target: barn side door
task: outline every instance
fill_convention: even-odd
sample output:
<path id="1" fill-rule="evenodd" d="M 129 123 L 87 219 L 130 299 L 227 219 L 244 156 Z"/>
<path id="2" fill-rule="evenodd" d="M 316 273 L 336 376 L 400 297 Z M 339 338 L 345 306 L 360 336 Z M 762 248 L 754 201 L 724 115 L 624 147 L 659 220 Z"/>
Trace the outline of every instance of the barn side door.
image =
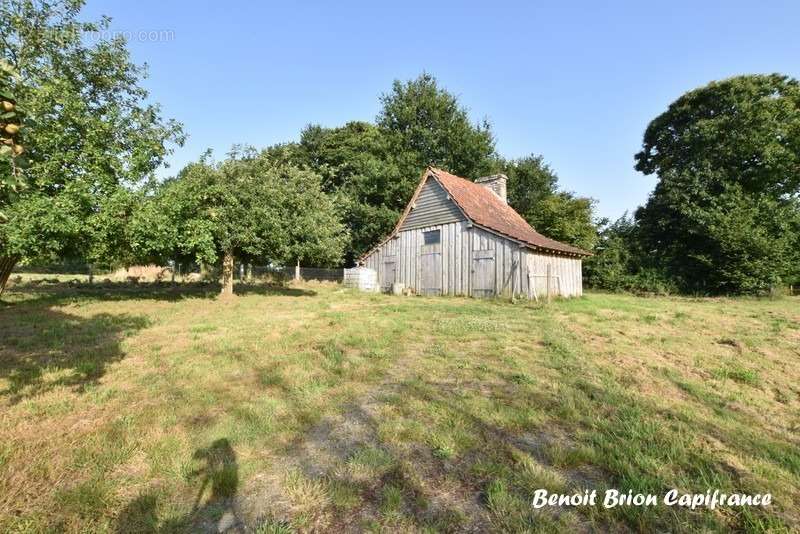
<path id="1" fill-rule="evenodd" d="M 419 282 L 420 294 L 425 295 L 438 295 L 442 294 L 442 257 L 441 230 L 437 229 L 422 232 L 423 242 L 419 249 Z"/>
<path id="2" fill-rule="evenodd" d="M 420 253 L 420 293 L 423 295 L 440 295 L 442 292 L 442 255 L 440 251 L 432 252 L 426 251 L 424 246 Z"/>
<path id="3" fill-rule="evenodd" d="M 395 256 L 388 256 L 384 259 L 383 268 L 383 274 L 381 282 L 381 289 L 384 291 L 391 291 L 393 285 L 396 281 L 396 266 L 397 264 Z"/>
<path id="4" fill-rule="evenodd" d="M 495 265 L 495 250 L 478 250 L 473 252 L 472 267 L 472 293 L 474 297 L 489 297 L 495 295 L 495 280 L 496 276 Z"/>

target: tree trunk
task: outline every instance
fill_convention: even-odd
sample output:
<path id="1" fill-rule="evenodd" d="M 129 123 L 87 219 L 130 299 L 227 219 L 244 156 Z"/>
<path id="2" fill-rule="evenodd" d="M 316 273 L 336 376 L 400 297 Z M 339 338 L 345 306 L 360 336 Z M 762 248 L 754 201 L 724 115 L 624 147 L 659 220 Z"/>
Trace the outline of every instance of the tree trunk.
<path id="1" fill-rule="evenodd" d="M 9 257 L 0 257 L 0 295 L 1 297 L 7 282 L 11 274 L 13 268 L 18 260 L 18 257 Z"/>
<path id="2" fill-rule="evenodd" d="M 222 271 L 222 281 L 221 296 L 233 296 L 234 259 L 233 252 L 229 250 L 224 252 Z"/>

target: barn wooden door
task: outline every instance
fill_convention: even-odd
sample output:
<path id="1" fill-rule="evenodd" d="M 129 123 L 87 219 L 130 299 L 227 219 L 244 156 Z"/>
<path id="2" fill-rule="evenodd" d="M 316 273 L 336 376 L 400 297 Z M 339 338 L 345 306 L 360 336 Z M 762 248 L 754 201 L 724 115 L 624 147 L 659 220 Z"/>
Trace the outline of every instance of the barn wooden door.
<path id="1" fill-rule="evenodd" d="M 381 286 L 384 291 L 391 291 L 393 285 L 396 281 L 396 261 L 395 257 L 388 257 L 384 260 L 383 269 L 383 273 L 382 282 Z"/>
<path id="2" fill-rule="evenodd" d="M 441 252 L 423 252 L 420 253 L 420 293 L 423 295 L 440 295 L 442 292 L 442 256 Z"/>
<path id="3" fill-rule="evenodd" d="M 495 283 L 496 279 L 495 262 L 495 250 L 478 250 L 473 252 L 472 269 L 472 294 L 476 297 L 489 297 L 495 295 Z"/>
<path id="4" fill-rule="evenodd" d="M 418 277 L 420 294 L 425 295 L 438 295 L 442 294 L 442 255 L 441 232 L 440 228 L 427 231 L 423 231 L 422 234 L 423 241 L 419 249 Z"/>

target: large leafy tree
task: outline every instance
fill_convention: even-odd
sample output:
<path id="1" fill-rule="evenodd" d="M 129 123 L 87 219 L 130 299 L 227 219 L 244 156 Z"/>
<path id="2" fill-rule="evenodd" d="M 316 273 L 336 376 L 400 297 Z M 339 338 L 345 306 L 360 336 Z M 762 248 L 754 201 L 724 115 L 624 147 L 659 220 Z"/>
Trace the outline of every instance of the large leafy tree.
<path id="1" fill-rule="evenodd" d="M 167 181 L 134 219 L 131 242 L 135 244 L 139 255 L 169 259 L 190 259 L 204 264 L 221 265 L 223 274 L 222 294 L 233 294 L 233 269 L 235 259 L 268 263 L 289 264 L 298 261 L 319 265 L 339 264 L 348 238 L 332 198 L 322 191 L 320 177 L 315 173 L 284 163 L 277 163 L 268 155 L 246 151 L 221 163 L 210 162 L 207 157 L 184 168 L 175 179 Z"/>
<path id="2" fill-rule="evenodd" d="M 579 197 L 570 192 L 558 190 L 558 177 L 551 167 L 545 163 L 542 156 L 531 155 L 527 157 L 509 161 L 498 160 L 497 168 L 508 176 L 508 200 L 510 205 L 538 231 L 551 238 L 589 250 L 593 249 L 598 239 L 597 226 L 593 216 L 594 200 L 584 197 Z"/>
<path id="3" fill-rule="evenodd" d="M 395 160 L 403 177 L 410 182 L 407 186 L 409 197 L 422 170 L 431 165 L 439 166 L 461 176 L 476 177 L 487 174 L 490 169 L 495 152 L 494 139 L 490 124 L 485 120 L 475 123 L 470 120 L 467 109 L 460 104 L 456 96 L 443 89 L 432 75 L 424 73 L 415 79 L 404 82 L 395 81 L 390 92 L 381 96 L 382 107 L 377 119 L 377 125 L 387 138 L 391 155 Z"/>
<path id="4" fill-rule="evenodd" d="M 797 274 L 800 216 L 798 201 L 800 190 L 800 82 L 785 76 L 774 74 L 738 76 L 688 92 L 669 106 L 668 110 L 651 122 L 645 133 L 642 150 L 636 156 L 636 168 L 647 174 L 656 173 L 659 181 L 647 204 L 635 212 L 645 256 L 652 264 L 661 266 L 684 290 L 710 292 L 758 292 L 792 280 Z"/>
<path id="5" fill-rule="evenodd" d="M 102 224 L 92 219 L 102 213 L 109 198 L 120 194 L 118 189 L 137 185 L 163 163 L 172 142 L 183 142 L 180 124 L 163 119 L 158 106 L 147 102 L 148 93 L 140 86 L 146 70 L 132 62 L 123 38 L 89 41 L 83 35 L 106 29 L 110 21 L 84 22 L 77 20 L 83 2 L 79 0 L 58 0 L 50 2 L 27 0 L 5 0 L 0 5 L 0 53 L 3 59 L 18 75 L 13 81 L 14 95 L 25 105 L 25 142 L 28 165 L 23 172 L 23 187 L 16 194 L 2 196 L 2 209 L 8 220 L 0 226 L 0 247 L 5 260 L 49 260 L 66 256 L 89 257 L 95 239 L 93 234 Z M 109 246 L 102 255 L 115 253 Z"/>

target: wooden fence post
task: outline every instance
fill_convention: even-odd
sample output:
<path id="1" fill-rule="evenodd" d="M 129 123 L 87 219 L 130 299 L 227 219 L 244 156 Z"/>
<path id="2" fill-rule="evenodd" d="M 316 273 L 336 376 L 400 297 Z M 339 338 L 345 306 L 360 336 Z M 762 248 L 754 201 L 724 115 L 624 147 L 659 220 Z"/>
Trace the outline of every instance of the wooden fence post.
<path id="1" fill-rule="evenodd" d="M 535 276 L 531 274 L 529 267 L 527 272 L 528 288 L 528 299 L 533 297 L 534 301 L 538 303 L 538 296 L 536 292 L 535 281 Z"/>
<path id="2" fill-rule="evenodd" d="M 300 262 L 298 258 L 295 268 L 295 275 L 294 277 L 295 281 L 299 281 L 300 279 Z"/>
<path id="3" fill-rule="evenodd" d="M 547 302 L 550 303 L 551 301 L 551 265 L 548 263 L 546 267 L 546 284 Z"/>
<path id="4" fill-rule="evenodd" d="M 516 270 L 518 265 L 516 261 L 512 259 L 511 278 L 511 297 L 510 299 L 513 304 L 515 302 L 516 276 Z"/>

